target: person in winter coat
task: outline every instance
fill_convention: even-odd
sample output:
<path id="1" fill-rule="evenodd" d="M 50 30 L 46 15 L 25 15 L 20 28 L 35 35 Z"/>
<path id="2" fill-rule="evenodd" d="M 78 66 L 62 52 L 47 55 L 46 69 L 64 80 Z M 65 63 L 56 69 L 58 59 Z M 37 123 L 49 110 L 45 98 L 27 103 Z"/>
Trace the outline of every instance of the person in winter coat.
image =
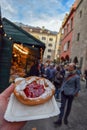
<path id="1" fill-rule="evenodd" d="M 61 72 L 60 66 L 58 66 L 57 65 L 55 74 L 54 78 L 54 82 L 53 83 L 56 89 L 55 94 L 55 98 L 58 99 L 59 99 L 59 95 L 61 87 L 63 80 L 63 74 Z"/>
<path id="2" fill-rule="evenodd" d="M 62 120 L 64 115 L 64 124 L 66 124 L 67 126 L 68 122 L 68 118 L 70 114 L 73 100 L 74 98 L 78 93 L 80 89 L 80 78 L 76 73 L 76 67 L 74 63 L 70 63 L 68 67 L 68 72 L 66 78 L 65 78 L 61 87 L 61 102 L 60 113 L 58 118 L 56 122 L 55 120 L 54 124 L 57 126 L 61 126 L 62 124 Z M 66 112 L 65 110 L 66 107 Z"/>
<path id="3" fill-rule="evenodd" d="M 30 76 L 39 76 L 39 67 L 38 69 L 39 65 L 38 62 L 35 62 L 31 67 L 28 73 L 27 72 L 27 77 Z"/>

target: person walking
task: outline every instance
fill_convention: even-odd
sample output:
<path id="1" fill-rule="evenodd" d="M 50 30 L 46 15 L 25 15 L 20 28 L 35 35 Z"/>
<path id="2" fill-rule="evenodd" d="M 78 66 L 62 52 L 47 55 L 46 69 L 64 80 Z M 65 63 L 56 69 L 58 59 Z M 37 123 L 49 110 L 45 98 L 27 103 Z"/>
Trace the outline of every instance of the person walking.
<path id="1" fill-rule="evenodd" d="M 61 87 L 61 85 L 63 81 L 63 76 L 60 69 L 60 66 L 57 66 L 56 68 L 56 72 L 54 78 L 53 84 L 54 84 L 56 90 L 55 91 L 55 98 L 58 99 L 59 99 L 59 95 Z"/>
<path id="2" fill-rule="evenodd" d="M 53 64 L 51 63 L 49 66 L 49 74 L 48 79 L 52 82 L 53 82 L 56 71 L 56 70 Z"/>
<path id="3" fill-rule="evenodd" d="M 65 78 L 61 87 L 61 102 L 60 113 L 58 118 L 56 122 L 55 120 L 54 124 L 57 126 L 61 126 L 62 124 L 62 120 L 64 115 L 64 124 L 66 124 L 67 126 L 68 122 L 68 118 L 70 114 L 73 100 L 74 98 L 78 93 L 80 89 L 80 78 L 76 73 L 76 67 L 74 63 L 70 63 L 68 66 L 68 72 L 66 78 Z M 65 108 L 66 106 L 66 110 L 65 112 Z"/>

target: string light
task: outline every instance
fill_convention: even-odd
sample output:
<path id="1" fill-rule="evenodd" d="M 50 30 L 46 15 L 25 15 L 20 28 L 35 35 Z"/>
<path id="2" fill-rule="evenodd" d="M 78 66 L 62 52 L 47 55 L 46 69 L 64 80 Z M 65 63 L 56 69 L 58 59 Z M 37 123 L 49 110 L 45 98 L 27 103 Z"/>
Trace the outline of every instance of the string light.
<path id="1" fill-rule="evenodd" d="M 13 38 L 9 37 L 9 41 L 10 40 Z"/>
<path id="2" fill-rule="evenodd" d="M 14 44 L 14 47 L 22 53 L 28 55 L 29 54 L 28 50 L 27 50 L 22 46 L 24 45 L 19 46 L 18 44 Z M 8 37 L 6 33 L 3 34 L 4 36 L 5 37 L 12 41 L 13 43 L 14 41 L 12 37 Z M 43 50 L 44 49 L 40 48 L 41 59 L 42 59 L 43 51 Z M 0 28 L 3 28 L 2 24 L 1 26 L 0 24 Z M 33 48 L 36 46 L 32 45 L 32 49 Z M 31 55 L 34 57 L 36 56 Z"/>
<path id="3" fill-rule="evenodd" d="M 2 24 L 1 26 L 0 24 L 0 28 L 3 28 Z"/>
<path id="4" fill-rule="evenodd" d="M 27 49 L 25 52 L 25 49 L 21 48 L 21 45 L 19 49 L 19 45 L 15 44 L 14 43 L 14 48 L 15 48 L 21 52 L 22 53 L 27 55 L 28 53 Z M 23 49 L 23 50 L 22 51 L 22 49 Z"/>
<path id="5" fill-rule="evenodd" d="M 7 35 L 5 32 L 4 36 L 6 37 Z"/>

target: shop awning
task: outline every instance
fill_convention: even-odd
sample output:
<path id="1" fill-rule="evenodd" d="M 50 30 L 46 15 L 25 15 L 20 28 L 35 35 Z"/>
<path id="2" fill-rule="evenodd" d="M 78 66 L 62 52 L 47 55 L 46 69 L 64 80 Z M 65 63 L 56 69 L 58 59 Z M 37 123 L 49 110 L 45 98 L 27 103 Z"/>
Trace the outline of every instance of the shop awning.
<path id="1" fill-rule="evenodd" d="M 5 18 L 2 19 L 2 20 L 4 32 L 5 32 L 5 36 L 9 38 L 7 39 L 13 40 L 15 42 L 25 44 L 25 45 L 33 47 L 33 46 L 37 48 L 42 48 L 44 51 L 45 47 L 45 44 L 41 41 L 37 39 L 33 36 L 25 31 L 20 27 L 19 27 L 7 19 Z"/>

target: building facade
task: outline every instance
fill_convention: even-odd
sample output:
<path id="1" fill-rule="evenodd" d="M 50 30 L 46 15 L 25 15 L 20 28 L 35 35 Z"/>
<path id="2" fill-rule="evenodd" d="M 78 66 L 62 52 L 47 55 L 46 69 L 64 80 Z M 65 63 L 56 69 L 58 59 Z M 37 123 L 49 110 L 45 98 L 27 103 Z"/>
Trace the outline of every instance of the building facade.
<path id="1" fill-rule="evenodd" d="M 46 48 L 44 52 L 43 59 L 44 62 L 48 60 L 53 61 L 54 61 L 55 58 L 56 60 L 55 52 L 56 54 L 56 50 L 57 38 L 57 32 L 55 32 L 48 30 L 43 27 L 42 28 L 36 27 L 26 26 L 22 26 L 23 29 L 38 39 L 44 43 L 45 43 Z"/>
<path id="2" fill-rule="evenodd" d="M 57 63 L 60 63 L 61 61 L 60 57 L 61 51 L 61 45 L 62 33 L 62 29 L 61 27 L 57 35 L 57 42 L 55 51 L 55 55 L 56 59 L 55 57 Z"/>
<path id="3" fill-rule="evenodd" d="M 78 4 L 77 8 L 76 9 L 74 20 L 74 29 L 72 41 L 72 47 L 71 54 L 72 62 L 76 56 L 78 59 L 79 64 L 81 68 L 83 74 L 85 68 L 87 67 L 87 0 L 77 0 Z"/>
<path id="4" fill-rule="evenodd" d="M 60 53 L 61 62 L 70 61 L 71 57 L 71 52 L 72 42 L 73 28 L 74 23 L 73 22 L 75 12 L 76 6 L 75 2 L 72 6 L 70 11 L 68 15 L 66 14 L 65 18 L 64 19 L 62 26 L 62 32 L 61 47 L 61 55 Z"/>

